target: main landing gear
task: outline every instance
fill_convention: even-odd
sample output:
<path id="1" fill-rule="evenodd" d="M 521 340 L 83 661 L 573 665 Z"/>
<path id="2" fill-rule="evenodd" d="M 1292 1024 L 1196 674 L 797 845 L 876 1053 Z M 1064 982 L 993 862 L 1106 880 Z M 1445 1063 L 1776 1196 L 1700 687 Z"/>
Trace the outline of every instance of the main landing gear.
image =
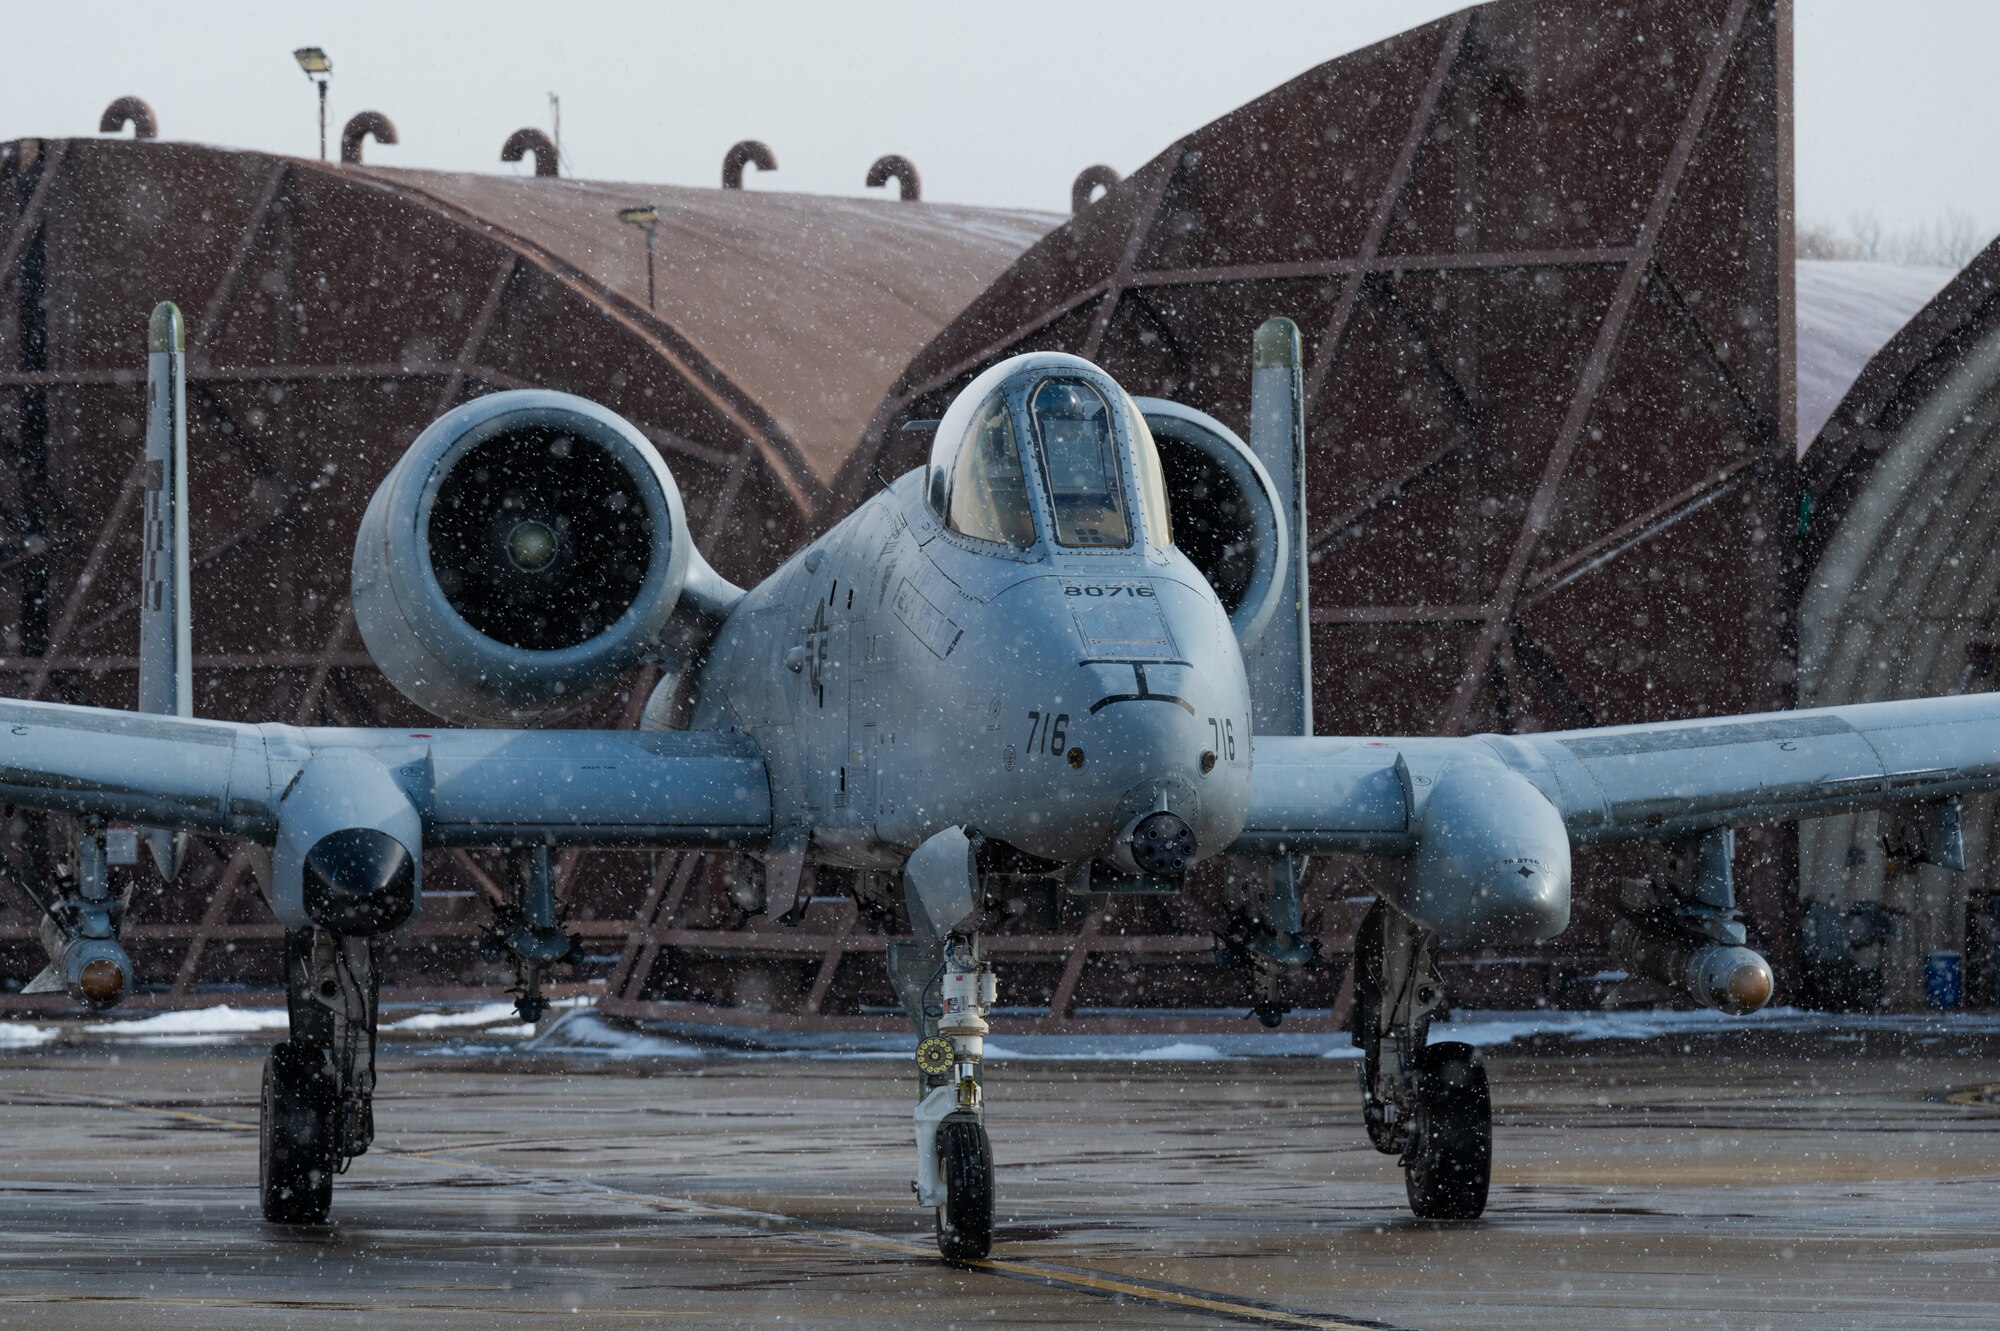
<path id="1" fill-rule="evenodd" d="M 950 1261 L 969 1261 L 988 1257 L 992 1247 L 994 1212 L 993 1161 L 983 1115 L 982 1072 L 986 1016 L 998 996 L 995 973 L 979 954 L 977 934 L 954 933 L 930 947 L 903 945 L 909 951 L 891 958 L 908 1010 L 922 1035 L 916 1054 L 923 1093 L 915 1113 L 918 1176 L 914 1186 L 920 1204 L 934 1207 L 939 1252 Z M 936 959 L 928 978 L 917 987 L 913 965 L 926 955 Z"/>
<path id="2" fill-rule="evenodd" d="M 374 1132 L 372 1108 L 378 989 L 374 940 L 339 936 L 318 927 L 288 931 L 284 945 L 291 1038 L 271 1049 L 263 1075 L 260 1133 L 260 1199 L 265 1219 L 280 1224 L 316 1224 L 325 1221 L 331 1205 L 333 1177 L 370 1146 Z"/>
<path id="3" fill-rule="evenodd" d="M 1352 1035 L 1364 1054 L 1359 1068 L 1365 1122 L 1371 1142 L 1381 1152 L 1400 1155 L 1411 1211 L 1427 1220 L 1468 1220 L 1482 1215 L 1488 1198 L 1491 1161 L 1491 1105 L 1486 1072 L 1471 1046 L 1454 1042 L 1427 1044 L 1429 1022 L 1444 1005 L 1441 979 L 1429 952 L 1429 935 L 1379 900 L 1363 920 L 1356 946 Z"/>

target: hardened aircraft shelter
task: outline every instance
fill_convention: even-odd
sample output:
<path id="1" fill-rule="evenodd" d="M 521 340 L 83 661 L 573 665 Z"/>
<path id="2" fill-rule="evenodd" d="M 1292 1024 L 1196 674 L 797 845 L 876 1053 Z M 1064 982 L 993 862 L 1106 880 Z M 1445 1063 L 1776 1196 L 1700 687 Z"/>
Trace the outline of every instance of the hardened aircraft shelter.
<path id="1" fill-rule="evenodd" d="M 0 693 L 128 708 L 134 702 L 146 317 L 156 300 L 176 300 L 188 320 L 196 710 L 207 716 L 314 724 L 423 724 L 427 719 L 383 682 L 354 632 L 347 590 L 355 525 L 377 481 L 428 421 L 460 401 L 501 388 L 554 387 L 598 399 L 637 423 L 669 461 L 707 557 L 729 577 L 752 581 L 815 529 L 832 479 L 900 365 L 1056 219 L 880 198 L 816 198 L 752 190 L 585 183 L 552 177 L 409 172 L 141 139 L 22 138 L 0 145 L 0 568 Z M 281 931 L 252 887 L 250 858 L 223 842 L 199 842 L 179 884 L 160 892 L 147 869 L 126 930 L 148 1001 L 200 1001 L 273 969 Z M 422 918 L 401 936 L 387 972 L 410 992 L 452 992 L 495 979 L 474 954 L 494 871 L 478 854 L 438 854 Z M 572 926 L 593 943 L 580 979 L 605 978 L 671 881 L 685 885 L 693 860 L 605 855 L 564 859 Z M 40 967 L 35 911 L 22 891 L 56 873 L 66 836 L 23 816 L 8 825 L 0 890 L 0 971 L 15 990 Z M 585 722 L 632 725 L 654 681 L 641 669 Z M 634 203 L 657 208 L 657 270 L 650 304 L 645 237 L 617 214 Z"/>
<path id="2" fill-rule="evenodd" d="M 154 300 L 177 300 L 190 324 L 197 709 L 223 718 L 424 725 L 362 652 L 345 606 L 353 529 L 374 482 L 434 414 L 493 389 L 547 385 L 600 399 L 640 425 L 671 465 L 709 559 L 749 582 L 880 482 L 917 462 L 925 436 L 896 427 L 932 415 L 978 370 L 1013 352 L 1051 346 L 1096 358 L 1135 391 L 1177 398 L 1244 430 L 1251 330 L 1275 313 L 1300 324 L 1308 362 L 1316 716 L 1322 732 L 1537 730 L 1981 686 L 1990 590 L 1894 661 L 1854 636 L 1900 614 L 1914 633 L 1978 543 L 1975 449 L 1962 430 L 1907 444 L 1944 366 L 1978 365 L 1982 260 L 1900 337 L 1890 336 L 1929 296 L 1905 275 L 1791 261 L 1790 5 L 1779 0 L 1686 0 L 1630 7 L 1496 0 L 1319 66 L 1170 145 L 1123 180 L 1101 165 L 1080 171 L 1071 218 L 923 202 L 915 165 L 889 154 L 868 177 L 895 193 L 849 199 L 782 194 L 773 151 L 749 140 L 728 151 L 720 189 L 558 178 L 553 144 L 524 130 L 489 174 L 404 170 L 361 160 L 421 156 L 384 115 L 350 121 L 339 165 L 172 142 L 144 103 L 121 97 L 105 118 L 142 138 L 20 138 L 0 145 L 0 692 L 126 707 L 133 691 L 143 322 Z M 796 928 L 732 907 L 728 858 L 602 854 L 564 858 L 562 888 L 591 955 L 571 979 L 622 1012 L 739 1029 L 897 1028 L 880 960 L 892 924 L 859 910 L 831 875 Z M 1241 980 L 1207 963 L 1222 916 L 1204 886 L 1176 900 L 1075 901 L 1059 925 L 1023 920 L 998 937 L 1013 1026 L 1236 1028 Z M 1738 849 L 1753 937 L 1809 997 L 1798 940 L 1863 924 L 1856 902 L 1902 902 L 1888 999 L 1908 1006 L 1922 953 L 1978 931 L 1961 886 L 1883 874 L 1865 826 L 1746 834 Z M 142 882 L 128 929 L 147 1003 L 209 1002 L 272 968 L 279 932 L 253 888 L 250 860 L 214 842 L 170 890 Z M 1602 1002 L 1611 880 L 1645 866 L 1635 855 L 1581 860 L 1577 925 L 1551 948 L 1454 963 L 1453 997 L 1468 1003 Z M 503 982 L 476 951 L 498 867 L 477 854 L 438 854 L 424 911 L 385 964 L 396 993 L 447 995 Z M 1354 864 L 1319 862 L 1307 909 L 1328 961 L 1297 984 L 1300 1028 L 1340 1023 L 1349 933 L 1372 889 Z M 17 817 L 0 849 L 0 975 L 14 989 L 41 966 L 33 909 L 18 888 L 56 871 L 63 831 Z M 1934 498 L 1896 500 L 1886 459 L 1935 450 Z M 589 720 L 632 724 L 654 680 L 639 670 Z M 1897 574 L 1830 582 L 1820 571 L 1882 568 L 1892 546 Z M 651 286 L 645 232 L 620 210 L 654 209 Z"/>
<path id="3" fill-rule="evenodd" d="M 1452 733 L 1549 729 L 1782 707 L 1793 697 L 1788 599 L 1795 453 L 1788 5 L 1767 0 L 1695 0 L 1627 7 L 1506 1 L 1469 9 L 1316 68 L 1166 148 L 1037 245 L 916 358 L 884 402 L 842 483 L 845 495 L 916 462 L 921 438 L 897 427 L 936 414 L 960 385 L 1006 354 L 1050 347 L 1096 359 L 1135 391 L 1181 400 L 1246 432 L 1251 330 L 1274 313 L 1295 319 L 1305 339 L 1316 726 L 1323 733 Z M 1601 853 L 1579 863 L 1577 926 L 1548 950 L 1456 963 L 1447 974 L 1462 1002 L 1596 1001 L 1613 877 L 1643 866 L 1633 855 Z M 1180 969 L 1170 941 L 1213 926 L 1212 904 L 1197 893 L 1180 902 L 1120 903 L 1095 916 L 1090 939 L 1105 939 L 1082 993 L 1142 995 L 1133 937 L 1157 936 L 1156 974 Z M 1745 835 L 1738 850 L 1754 936 L 1783 963 L 1794 901 L 1788 833 Z M 1313 893 L 1329 954 L 1338 956 L 1370 886 L 1354 865 L 1319 861 Z M 1344 960 L 1322 980 L 1319 1004 L 1334 1004 Z"/>

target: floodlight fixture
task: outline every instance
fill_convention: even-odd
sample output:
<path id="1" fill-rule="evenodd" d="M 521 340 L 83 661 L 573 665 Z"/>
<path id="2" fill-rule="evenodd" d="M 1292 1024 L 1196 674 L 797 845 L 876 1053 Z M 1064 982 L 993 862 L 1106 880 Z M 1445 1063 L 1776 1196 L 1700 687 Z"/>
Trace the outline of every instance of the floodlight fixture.
<path id="1" fill-rule="evenodd" d="M 300 67 L 310 80 L 317 85 L 319 109 L 319 127 L 320 157 L 323 162 L 327 157 L 327 88 L 332 68 L 331 60 L 323 49 L 315 46 L 297 48 L 293 53 Z"/>
<path id="2" fill-rule="evenodd" d="M 655 260 L 654 236 L 659 220 L 659 212 L 656 204 L 643 204 L 619 208 L 617 215 L 621 223 L 637 226 L 644 231 L 646 245 L 648 285 L 648 310 L 656 309 Z"/>

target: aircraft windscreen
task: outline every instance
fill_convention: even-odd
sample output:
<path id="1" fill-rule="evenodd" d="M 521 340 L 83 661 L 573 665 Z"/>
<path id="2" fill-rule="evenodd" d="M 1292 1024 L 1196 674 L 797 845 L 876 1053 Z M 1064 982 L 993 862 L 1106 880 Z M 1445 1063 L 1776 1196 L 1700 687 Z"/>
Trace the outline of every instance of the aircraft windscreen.
<path id="1" fill-rule="evenodd" d="M 1128 397 L 1125 404 L 1134 439 L 1138 489 L 1149 538 L 1156 547 L 1165 548 L 1174 544 L 1169 502 L 1164 480 L 1164 470 L 1155 439 L 1142 414 Z"/>
<path id="2" fill-rule="evenodd" d="M 1094 387 L 1076 380 L 1050 379 L 1035 388 L 1030 408 L 1051 500 L 1057 543 L 1072 547 L 1125 547 L 1132 542 L 1131 524 L 1126 511 L 1125 487 L 1108 405 Z"/>
<path id="3" fill-rule="evenodd" d="M 1035 537 L 1022 466 L 1011 419 L 1003 399 L 996 396 L 987 406 L 965 440 L 953 465 L 946 516 L 952 531 L 1025 549 L 1033 544 Z"/>

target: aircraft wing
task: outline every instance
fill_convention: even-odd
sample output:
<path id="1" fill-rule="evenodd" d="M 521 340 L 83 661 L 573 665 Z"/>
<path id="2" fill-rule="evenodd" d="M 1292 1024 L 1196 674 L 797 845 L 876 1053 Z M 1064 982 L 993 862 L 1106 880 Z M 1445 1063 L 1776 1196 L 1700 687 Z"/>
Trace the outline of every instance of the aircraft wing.
<path id="1" fill-rule="evenodd" d="M 763 757 L 745 736 L 722 732 L 316 729 L 253 725 L 36 702 L 0 700 L 0 800 L 15 806 L 274 842 L 289 808 L 309 796 L 323 805 L 352 804 L 357 820 L 366 821 L 366 781 L 377 776 L 416 810 L 427 845 L 478 845 L 523 840 L 559 845 L 745 846 L 767 837 L 772 814 Z M 334 779 L 303 780 L 314 767 Z"/>
<path id="2" fill-rule="evenodd" d="M 2000 788 L 2000 694 L 1987 693 L 1738 716 L 1510 736 L 1380 738 L 1264 737 L 1255 741 L 1250 817 L 1236 850 L 1252 851 L 1405 853 L 1415 848 L 1426 794 L 1448 770 L 1464 764 L 1499 764 L 1524 778 L 1552 803 L 1574 845 L 1663 838 L 1867 808 L 1928 803 L 1969 792 Z"/>

